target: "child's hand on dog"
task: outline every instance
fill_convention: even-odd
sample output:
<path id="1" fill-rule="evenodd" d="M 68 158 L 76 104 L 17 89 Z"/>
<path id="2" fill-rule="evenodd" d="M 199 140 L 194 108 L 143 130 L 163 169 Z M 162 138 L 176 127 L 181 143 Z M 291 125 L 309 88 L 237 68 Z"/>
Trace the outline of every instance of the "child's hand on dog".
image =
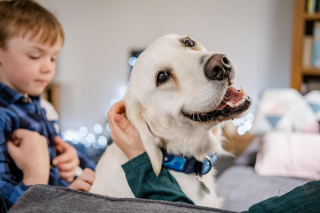
<path id="1" fill-rule="evenodd" d="M 50 165 L 50 156 L 49 158 L 47 139 L 41 135 L 37 132 L 24 129 L 18 129 L 12 133 L 11 140 L 7 142 L 8 153 L 14 161 L 16 165 L 23 173 L 23 183 L 26 185 L 47 184 L 49 179 Z"/>
<path id="2" fill-rule="evenodd" d="M 68 188 L 74 189 L 77 190 L 89 192 L 90 189 L 95 179 L 95 172 L 88 168 L 84 169 L 80 176 L 72 182 Z"/>
<path id="3" fill-rule="evenodd" d="M 78 157 L 76 149 L 66 142 L 62 140 L 63 139 L 57 136 L 54 139 L 55 144 L 55 148 L 59 155 L 52 160 L 52 164 L 58 167 L 60 174 L 61 178 L 68 182 L 72 182 L 74 179 L 76 175 L 76 169 L 80 163 L 80 161 Z"/>
<path id="4" fill-rule="evenodd" d="M 111 133 L 111 137 L 115 143 L 126 155 L 129 159 L 130 160 L 145 152 L 145 150 L 140 139 L 140 137 L 139 133 L 130 123 L 125 117 L 120 114 L 125 113 L 125 105 L 123 101 L 119 102 L 115 103 L 111 108 L 108 113 L 110 131 Z"/>

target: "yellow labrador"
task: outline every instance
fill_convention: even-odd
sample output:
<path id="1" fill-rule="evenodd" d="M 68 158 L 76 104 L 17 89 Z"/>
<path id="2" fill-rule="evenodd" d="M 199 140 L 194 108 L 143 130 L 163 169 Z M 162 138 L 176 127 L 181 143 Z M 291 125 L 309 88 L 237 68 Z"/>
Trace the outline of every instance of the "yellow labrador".
<path id="1" fill-rule="evenodd" d="M 218 124 L 223 121 L 241 116 L 251 105 L 251 99 L 245 95 L 243 88 L 239 91 L 231 86 L 235 79 L 236 69 L 231 60 L 224 55 L 216 52 L 209 52 L 198 42 L 187 36 L 171 35 L 166 35 L 153 42 L 139 57 L 133 68 L 128 89 L 124 99 L 126 106 L 126 116 L 139 132 L 142 142 L 151 161 L 154 172 L 159 175 L 162 164 L 166 165 L 179 184 L 183 192 L 197 205 L 212 207 L 220 207 L 223 200 L 216 195 L 215 190 L 214 169 L 210 168 L 216 156 L 227 154 L 222 147 L 221 129 Z M 128 184 L 124 172 L 120 166 L 129 160 L 116 145 L 112 144 L 107 149 L 98 163 L 96 170 L 96 178 L 90 191 L 94 193 L 116 197 L 134 197 Z M 178 167 L 170 167 L 170 162 L 166 162 L 169 158 L 182 162 Z M 191 165 L 184 165 L 183 161 L 188 163 Z M 188 171 L 184 167 L 191 167 Z"/>

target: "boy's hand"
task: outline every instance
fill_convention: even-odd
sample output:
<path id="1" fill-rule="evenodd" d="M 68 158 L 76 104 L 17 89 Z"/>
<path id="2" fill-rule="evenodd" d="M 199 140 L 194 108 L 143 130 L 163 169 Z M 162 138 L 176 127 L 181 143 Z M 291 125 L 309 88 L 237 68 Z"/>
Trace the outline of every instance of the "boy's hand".
<path id="1" fill-rule="evenodd" d="M 18 129 L 12 133 L 11 141 L 7 142 L 8 153 L 14 161 L 17 166 L 23 173 L 23 181 L 25 185 L 48 184 L 50 169 L 50 159 L 48 149 L 47 139 L 43 136 L 36 132 L 24 129 Z"/>
<path id="2" fill-rule="evenodd" d="M 60 172 L 61 178 L 68 182 L 72 182 L 74 179 L 76 175 L 76 169 L 80 163 L 80 161 L 78 157 L 76 149 L 66 142 L 61 139 L 60 137 L 56 136 L 54 139 L 55 143 L 55 147 L 56 151 L 60 154 L 52 160 L 52 164 L 58 167 L 58 168 Z"/>
<path id="3" fill-rule="evenodd" d="M 129 159 L 130 160 L 135 157 L 145 152 L 145 150 L 140 139 L 140 137 L 139 133 L 130 123 L 126 118 L 121 115 L 121 114 L 125 112 L 125 105 L 123 101 L 114 104 L 111 108 L 108 113 L 110 131 L 111 133 L 111 137 L 115 143 L 126 155 Z"/>
<path id="4" fill-rule="evenodd" d="M 81 175 L 74 180 L 68 188 L 74 189 L 77 190 L 84 191 L 88 192 L 90 189 L 95 179 L 95 172 L 90 169 L 86 168 L 81 174 Z"/>

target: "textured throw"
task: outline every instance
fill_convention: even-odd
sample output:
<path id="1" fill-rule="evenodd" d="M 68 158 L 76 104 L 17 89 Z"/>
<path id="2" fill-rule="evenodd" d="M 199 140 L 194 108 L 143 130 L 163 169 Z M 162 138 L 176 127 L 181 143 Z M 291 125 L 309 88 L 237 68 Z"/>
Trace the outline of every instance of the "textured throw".
<path id="1" fill-rule="evenodd" d="M 9 213 L 22 212 L 20 213 L 33 212 L 50 212 L 54 213 L 61 212 L 111 212 L 115 213 L 136 212 L 147 212 L 158 213 L 162 212 L 169 213 L 232 213 L 229 211 L 197 206 L 172 202 L 126 198 L 115 198 L 79 191 L 78 191 L 63 187 L 43 185 L 37 185 L 28 189 L 17 201 L 9 211 Z"/>

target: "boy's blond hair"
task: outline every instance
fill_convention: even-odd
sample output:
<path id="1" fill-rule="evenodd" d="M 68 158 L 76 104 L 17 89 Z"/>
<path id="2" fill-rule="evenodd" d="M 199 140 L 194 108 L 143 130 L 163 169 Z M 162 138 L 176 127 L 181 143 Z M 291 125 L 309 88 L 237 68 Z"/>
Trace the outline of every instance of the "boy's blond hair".
<path id="1" fill-rule="evenodd" d="M 51 13 L 36 2 L 32 0 L 0 0 L 0 48 L 6 49 L 6 42 L 10 39 L 14 37 L 25 36 L 29 32 L 31 32 L 31 39 L 38 35 L 41 32 L 40 42 L 45 43 L 49 43 L 52 47 L 60 36 L 64 42 L 64 33 L 62 28 L 60 24 L 53 14 Z"/>

